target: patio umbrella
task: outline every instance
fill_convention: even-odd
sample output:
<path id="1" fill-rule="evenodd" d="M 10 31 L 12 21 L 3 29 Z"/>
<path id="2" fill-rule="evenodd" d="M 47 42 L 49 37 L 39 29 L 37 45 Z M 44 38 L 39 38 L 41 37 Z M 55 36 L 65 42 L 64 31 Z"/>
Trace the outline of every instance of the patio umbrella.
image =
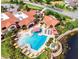
<path id="1" fill-rule="evenodd" d="M 57 30 L 54 28 L 52 28 L 52 33 L 55 34 L 53 35 L 58 34 Z"/>
<path id="2" fill-rule="evenodd" d="M 42 30 L 38 27 L 35 27 L 35 29 L 34 27 L 32 31 L 35 32 L 40 32 Z"/>

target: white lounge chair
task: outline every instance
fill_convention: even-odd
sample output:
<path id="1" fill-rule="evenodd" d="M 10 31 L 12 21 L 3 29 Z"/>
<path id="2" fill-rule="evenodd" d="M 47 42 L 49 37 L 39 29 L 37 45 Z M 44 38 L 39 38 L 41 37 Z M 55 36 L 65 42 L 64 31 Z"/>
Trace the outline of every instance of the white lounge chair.
<path id="1" fill-rule="evenodd" d="M 17 38 L 14 39 L 15 41 L 19 39 Z"/>
<path id="2" fill-rule="evenodd" d="M 27 46 L 25 45 L 24 45 L 19 48 L 23 49 Z"/>
<path id="3" fill-rule="evenodd" d="M 14 47 L 16 48 L 20 47 L 18 46 L 18 45 Z"/>
<path id="4" fill-rule="evenodd" d="M 27 49 L 28 48 L 25 48 L 21 51 L 24 53 Z"/>
<path id="5" fill-rule="evenodd" d="M 18 43 L 14 43 L 13 46 L 16 46 L 17 44 Z"/>
<path id="6" fill-rule="evenodd" d="M 27 56 L 31 57 L 35 54 L 32 53 Z"/>
<path id="7" fill-rule="evenodd" d="M 28 51 L 24 54 L 27 55 L 31 53 Z"/>

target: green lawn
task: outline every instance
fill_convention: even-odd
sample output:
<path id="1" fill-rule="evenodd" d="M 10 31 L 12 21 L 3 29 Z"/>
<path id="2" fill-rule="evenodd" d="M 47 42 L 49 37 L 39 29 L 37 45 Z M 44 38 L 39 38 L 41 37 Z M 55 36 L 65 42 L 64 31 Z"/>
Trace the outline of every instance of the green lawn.
<path id="1" fill-rule="evenodd" d="M 27 4 L 28 7 L 34 9 L 39 10 L 43 9 L 41 7 L 30 5 L 32 4 Z"/>
<path id="2" fill-rule="evenodd" d="M 51 15 L 57 18 L 60 22 L 60 24 L 56 26 L 57 31 L 58 29 L 59 34 L 65 33 L 66 31 L 76 28 L 78 28 L 78 20 L 73 21 L 70 17 L 66 16 L 63 15 L 56 12 L 50 10 L 46 10 L 45 13 L 47 15 Z"/>
<path id="3" fill-rule="evenodd" d="M 51 54 L 51 50 L 49 48 L 45 48 L 45 52 L 44 52 L 35 59 L 50 59 Z"/>
<path id="4" fill-rule="evenodd" d="M 76 28 L 78 28 L 78 20 L 72 21 L 72 18 L 71 20 L 70 18 L 71 21 L 68 20 L 70 19 L 65 19 L 67 20 L 65 20 L 62 22 L 60 23 L 63 23 L 57 26 L 56 27 L 58 31 L 60 34 L 64 33 L 69 30 Z M 63 24 L 64 23 L 66 24 Z"/>
<path id="5" fill-rule="evenodd" d="M 6 39 L 5 41 L 1 43 L 1 53 L 2 57 L 13 59 L 31 59 L 27 57 L 25 55 L 21 53 L 21 49 L 17 48 L 16 50 L 15 47 L 14 48 L 12 41 L 13 43 L 13 39 L 11 38 L 11 34 L 10 36 L 6 36 L 5 40 Z M 10 33 L 9 32 L 9 34 L 10 34 Z"/>
<path id="6" fill-rule="evenodd" d="M 13 35 L 12 32 L 8 32 L 6 36 L 5 37 L 5 41 L 1 43 L 1 53 L 2 57 L 13 59 L 31 59 L 29 58 L 23 54 L 21 53 L 21 49 L 17 48 L 16 50 L 15 47 L 13 45 L 13 39 L 10 37 Z M 50 58 L 50 54 L 51 52 L 49 48 L 46 48 L 46 51 L 44 52 L 35 59 L 47 59 L 48 58 L 49 59 Z"/>
<path id="7" fill-rule="evenodd" d="M 21 53 L 21 50 L 19 48 L 15 49 L 12 45 L 11 47 L 11 38 L 10 37 L 5 40 L 7 41 L 2 42 L 1 46 L 2 48 L 1 49 L 1 53 L 3 57 L 7 58 L 11 58 L 12 59 L 12 58 L 17 59 L 31 59 Z M 50 49 L 47 49 L 48 56 L 46 53 L 47 52 L 44 52 L 35 59 L 48 59 L 49 58 L 49 54 L 50 52 L 51 54 Z"/>
<path id="8" fill-rule="evenodd" d="M 62 4 L 56 4 L 55 6 L 59 8 L 64 9 L 65 5 L 64 3 Z"/>
<path id="9" fill-rule="evenodd" d="M 1 3 L 14 3 L 16 4 L 22 1 L 20 0 L 1 0 Z"/>
<path id="10" fill-rule="evenodd" d="M 2 49 L 1 47 L 1 53 L 3 57 L 9 57 L 10 56 L 10 52 L 12 52 L 8 49 L 10 49 L 9 45 L 10 39 L 9 41 L 10 38 L 5 39 L 8 41 L 3 42 L 1 45 Z"/>
<path id="11" fill-rule="evenodd" d="M 10 0 L 1 0 L 1 3 L 10 3 Z"/>
<path id="12" fill-rule="evenodd" d="M 45 52 L 41 54 L 37 59 L 48 59 L 47 54 L 46 56 Z"/>

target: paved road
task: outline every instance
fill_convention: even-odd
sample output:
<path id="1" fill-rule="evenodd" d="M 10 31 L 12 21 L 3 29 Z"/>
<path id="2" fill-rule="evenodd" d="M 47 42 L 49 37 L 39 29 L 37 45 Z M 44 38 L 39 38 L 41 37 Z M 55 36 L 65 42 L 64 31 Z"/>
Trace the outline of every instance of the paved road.
<path id="1" fill-rule="evenodd" d="M 58 13 L 62 14 L 66 16 L 68 16 L 74 19 L 77 18 L 78 18 L 78 10 L 74 11 L 68 11 L 60 10 L 53 8 L 51 8 L 47 6 L 39 4 L 28 2 L 23 2 L 29 4 L 30 4 L 44 8 L 46 8 L 50 10 L 52 10 Z"/>

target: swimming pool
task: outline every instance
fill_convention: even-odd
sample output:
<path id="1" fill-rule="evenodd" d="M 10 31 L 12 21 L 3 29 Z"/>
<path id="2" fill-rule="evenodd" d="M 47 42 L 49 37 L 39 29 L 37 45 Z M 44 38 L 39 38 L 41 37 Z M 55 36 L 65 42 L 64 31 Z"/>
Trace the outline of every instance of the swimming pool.
<path id="1" fill-rule="evenodd" d="M 24 36 L 20 38 L 18 42 L 21 47 L 21 45 L 30 44 L 31 48 L 35 50 L 38 50 L 45 42 L 47 38 L 47 36 L 43 35 L 37 35 L 40 33 L 35 33 L 37 32 L 33 33 L 33 35 L 32 36 L 28 35 L 24 35 Z"/>

